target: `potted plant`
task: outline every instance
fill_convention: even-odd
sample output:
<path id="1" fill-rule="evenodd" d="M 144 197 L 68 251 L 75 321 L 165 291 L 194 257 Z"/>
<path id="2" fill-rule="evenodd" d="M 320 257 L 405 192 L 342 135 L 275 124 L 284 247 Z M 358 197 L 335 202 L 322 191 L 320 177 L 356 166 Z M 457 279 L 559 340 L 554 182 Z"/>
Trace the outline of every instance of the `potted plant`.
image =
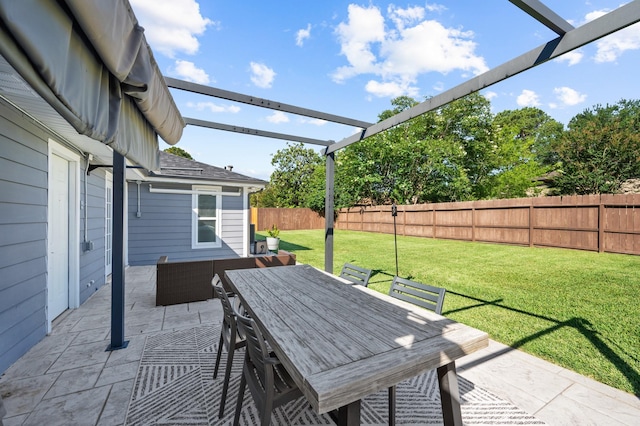
<path id="1" fill-rule="evenodd" d="M 280 238 L 279 240 L 279 235 L 280 231 L 274 223 L 271 227 L 266 229 L 268 236 L 266 239 L 268 250 L 277 252 L 279 245 Z"/>

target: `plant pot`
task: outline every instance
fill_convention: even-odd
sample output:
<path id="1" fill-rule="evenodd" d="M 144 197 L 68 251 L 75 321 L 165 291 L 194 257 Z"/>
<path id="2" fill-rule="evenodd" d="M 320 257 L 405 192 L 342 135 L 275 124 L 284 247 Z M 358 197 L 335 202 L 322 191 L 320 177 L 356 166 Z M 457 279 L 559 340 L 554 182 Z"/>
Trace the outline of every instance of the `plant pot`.
<path id="1" fill-rule="evenodd" d="M 277 252 L 278 250 L 280 238 L 266 237 L 267 246 L 270 251 L 274 251 Z"/>

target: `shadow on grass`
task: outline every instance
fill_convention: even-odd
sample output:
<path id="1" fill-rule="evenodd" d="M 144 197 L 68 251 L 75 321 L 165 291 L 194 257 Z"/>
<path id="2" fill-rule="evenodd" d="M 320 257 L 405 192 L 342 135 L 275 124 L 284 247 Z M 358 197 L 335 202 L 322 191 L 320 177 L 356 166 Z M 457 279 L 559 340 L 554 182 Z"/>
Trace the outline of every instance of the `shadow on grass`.
<path id="1" fill-rule="evenodd" d="M 448 290 L 447 293 L 453 294 L 477 302 L 476 304 L 462 308 L 446 311 L 443 315 L 467 310 L 485 306 L 493 306 L 521 314 L 541 319 L 556 324 L 517 341 L 510 345 L 510 347 L 502 351 L 486 357 L 491 358 L 501 354 L 520 347 L 545 335 L 550 334 L 557 330 L 567 327 L 573 328 L 585 337 L 605 358 L 609 360 L 618 371 L 628 380 L 632 387 L 636 396 L 640 397 L 640 373 L 619 356 L 607 343 L 600 338 L 598 331 L 593 328 L 593 324 L 586 319 L 578 317 L 571 318 L 565 321 L 560 321 L 556 319 L 542 315 L 536 314 L 507 306 L 502 304 L 503 299 L 490 300 L 486 300 Z M 485 359 L 479 359 L 468 365 L 476 365 L 482 363 Z"/>
<path id="2" fill-rule="evenodd" d="M 310 247 L 298 245 L 299 244 L 290 243 L 285 240 L 280 239 L 279 248 L 281 250 L 292 252 L 290 251 L 297 251 L 312 250 Z"/>

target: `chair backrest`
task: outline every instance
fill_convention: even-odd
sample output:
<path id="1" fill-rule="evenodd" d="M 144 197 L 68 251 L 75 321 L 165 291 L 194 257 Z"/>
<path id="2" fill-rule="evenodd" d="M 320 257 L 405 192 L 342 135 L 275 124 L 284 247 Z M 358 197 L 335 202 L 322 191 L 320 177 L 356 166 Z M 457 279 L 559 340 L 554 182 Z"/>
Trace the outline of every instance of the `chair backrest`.
<path id="1" fill-rule="evenodd" d="M 218 274 L 215 274 L 212 280 L 212 284 L 215 296 L 220 299 L 223 309 L 223 326 L 228 329 L 231 329 L 232 335 L 235 335 L 236 327 L 236 320 L 233 306 L 227 294 L 222 285 L 221 279 L 219 278 Z"/>
<path id="2" fill-rule="evenodd" d="M 345 263 L 340 274 L 340 277 L 357 284 L 361 285 L 368 286 L 368 282 L 372 273 L 370 269 L 363 268 L 349 263 Z"/>
<path id="3" fill-rule="evenodd" d="M 437 287 L 409 280 L 401 277 L 395 276 L 392 283 L 389 293 L 390 296 L 397 298 L 422 307 L 433 311 L 438 314 L 441 314 L 446 290 L 445 288 Z"/>
<path id="4" fill-rule="evenodd" d="M 246 349 L 250 365 L 255 371 L 257 376 L 261 383 L 261 387 L 267 391 L 274 387 L 274 380 L 273 361 L 273 357 L 271 357 L 262 333 L 253 319 L 248 317 L 243 316 L 236 312 L 236 317 L 239 329 L 246 336 Z"/>

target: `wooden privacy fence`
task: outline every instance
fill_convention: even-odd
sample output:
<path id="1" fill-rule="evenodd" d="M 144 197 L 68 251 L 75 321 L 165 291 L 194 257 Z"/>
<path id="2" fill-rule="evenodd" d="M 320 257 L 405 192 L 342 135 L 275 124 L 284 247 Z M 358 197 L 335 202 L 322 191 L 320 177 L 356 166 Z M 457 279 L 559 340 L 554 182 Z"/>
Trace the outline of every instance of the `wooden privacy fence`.
<path id="1" fill-rule="evenodd" d="M 306 208 L 251 208 L 251 221 L 255 226 L 256 232 L 263 232 L 274 224 L 276 224 L 280 230 L 296 230 L 319 229 L 324 229 L 325 225 L 324 218 L 320 216 L 310 209 Z"/>
<path id="2" fill-rule="evenodd" d="M 396 221 L 397 234 L 401 235 L 534 246 L 555 247 L 640 255 L 640 194 L 622 194 L 617 195 L 598 195 L 531 198 L 398 206 Z M 394 233 L 391 206 L 372 207 L 359 207 L 340 210 L 336 227 L 340 229 L 387 233 Z"/>
<path id="3" fill-rule="evenodd" d="M 534 246 L 543 246 L 640 255 L 640 194 L 547 197 L 398 206 L 396 225 L 398 235 Z M 324 229 L 324 219 L 309 209 L 289 209 L 261 208 L 252 210 L 252 221 L 256 225 L 256 231 L 263 231 L 274 223 L 282 230 L 309 229 Z M 394 224 L 390 206 L 357 207 L 340 210 L 335 225 L 336 229 L 363 231 L 383 233 L 394 233 Z"/>

